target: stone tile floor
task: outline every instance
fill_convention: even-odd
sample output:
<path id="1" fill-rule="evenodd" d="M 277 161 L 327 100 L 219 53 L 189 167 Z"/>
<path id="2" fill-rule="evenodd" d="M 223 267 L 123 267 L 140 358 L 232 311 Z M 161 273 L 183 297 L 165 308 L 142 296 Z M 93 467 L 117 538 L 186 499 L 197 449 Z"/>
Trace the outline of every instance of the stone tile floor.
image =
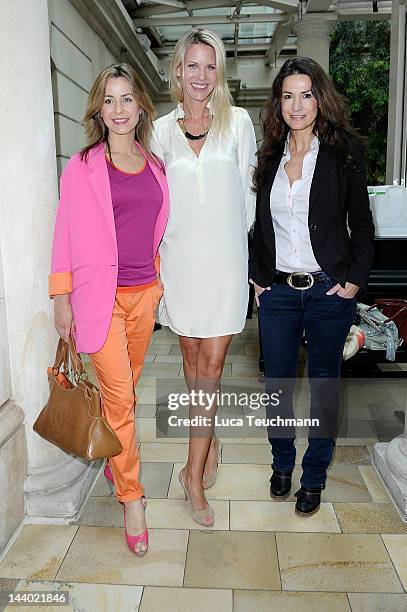
<path id="1" fill-rule="evenodd" d="M 102 476 L 98 478 L 78 521 L 73 525 L 26 525 L 6 556 L 0 563 L 0 610 L 8 610 L 6 596 L 8 591 L 69 591 L 70 607 L 36 607 L 45 610 L 171 612 L 264 612 L 281 608 L 288 612 L 306 612 L 318 609 L 322 612 L 407 612 L 407 525 L 402 522 L 370 461 L 371 447 L 379 440 L 386 440 L 402 432 L 406 390 L 402 380 L 379 379 L 356 384 L 345 398 L 345 419 L 342 424 L 320 511 L 312 517 L 302 518 L 294 514 L 294 496 L 282 503 L 269 498 L 270 450 L 263 431 L 254 432 L 246 427 L 233 437 L 226 429 L 219 434 L 224 441 L 217 482 L 207 493 L 216 514 L 215 529 L 205 531 L 192 521 L 177 479 L 177 473 L 187 457 L 187 438 L 163 438 L 162 430 L 156 431 L 156 399 L 170 389 L 184 389 L 181 357 L 176 337 L 167 328 L 155 333 L 138 388 L 138 436 L 143 464 L 141 477 L 149 498 L 147 517 L 150 530 L 150 551 L 144 559 L 138 559 L 124 546 L 122 509 L 110 494 Z M 247 323 L 245 331 L 233 340 L 225 368 L 224 385 L 263 390 L 257 379 L 257 321 L 253 319 Z M 297 441 L 297 465 L 294 475 L 293 492 L 298 485 L 301 458 L 305 450 L 305 440 Z M 244 416 L 248 409 L 234 406 L 223 410 L 225 415 Z M 305 405 L 308 395 L 303 383 L 297 396 L 299 405 Z M 305 358 L 300 354 L 299 371 L 304 371 Z"/>

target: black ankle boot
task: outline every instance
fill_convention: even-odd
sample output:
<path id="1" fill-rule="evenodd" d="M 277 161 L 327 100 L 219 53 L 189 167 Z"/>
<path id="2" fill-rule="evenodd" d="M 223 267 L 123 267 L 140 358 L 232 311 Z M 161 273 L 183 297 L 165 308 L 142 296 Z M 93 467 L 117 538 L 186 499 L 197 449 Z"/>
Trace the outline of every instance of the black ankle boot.
<path id="1" fill-rule="evenodd" d="M 272 475 L 270 479 L 270 496 L 276 499 L 283 500 L 289 497 L 291 489 L 291 484 L 292 472 L 285 472 L 275 469 L 273 469 Z"/>
<path id="2" fill-rule="evenodd" d="M 319 510 L 320 506 L 321 494 L 321 490 L 325 488 L 325 484 L 323 484 L 319 487 L 313 488 L 307 488 L 302 486 L 295 494 L 295 496 L 297 499 L 295 507 L 295 512 L 300 515 L 311 515 L 315 513 Z"/>

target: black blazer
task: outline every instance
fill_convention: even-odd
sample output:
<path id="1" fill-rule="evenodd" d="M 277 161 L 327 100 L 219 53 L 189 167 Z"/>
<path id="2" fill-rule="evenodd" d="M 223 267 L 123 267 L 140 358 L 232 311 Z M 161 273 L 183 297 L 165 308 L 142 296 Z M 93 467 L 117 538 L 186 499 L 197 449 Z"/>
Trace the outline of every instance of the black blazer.
<path id="1" fill-rule="evenodd" d="M 374 251 L 374 229 L 367 190 L 362 150 L 360 146 L 355 147 L 354 162 L 347 166 L 336 157 L 335 149 L 321 142 L 310 191 L 308 223 L 312 248 L 317 261 L 323 271 L 343 286 L 348 281 L 366 289 Z M 282 155 L 281 149 L 271 161 L 267 180 L 257 195 L 256 216 L 249 260 L 249 274 L 251 279 L 262 287 L 270 286 L 273 281 L 276 258 L 274 229 L 270 209 L 270 193 Z"/>

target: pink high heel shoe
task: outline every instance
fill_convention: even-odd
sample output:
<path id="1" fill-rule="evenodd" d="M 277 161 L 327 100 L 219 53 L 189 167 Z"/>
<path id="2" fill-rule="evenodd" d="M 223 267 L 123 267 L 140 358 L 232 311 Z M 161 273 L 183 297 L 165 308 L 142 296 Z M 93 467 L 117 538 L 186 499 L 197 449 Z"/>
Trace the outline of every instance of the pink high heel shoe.
<path id="1" fill-rule="evenodd" d="M 141 534 L 134 536 L 129 535 L 127 531 L 126 525 L 126 521 L 125 504 L 124 507 L 124 519 L 125 537 L 126 543 L 130 550 L 138 556 L 142 557 L 146 554 L 148 550 L 149 541 L 148 528 Z M 112 473 L 108 464 L 105 465 L 104 471 L 104 475 L 111 494 L 115 493 L 114 492 L 114 478 Z M 147 505 L 147 500 L 144 495 L 141 499 L 144 510 Z M 136 550 L 141 543 L 146 545 L 146 550 Z"/>
<path id="2" fill-rule="evenodd" d="M 114 478 L 109 465 L 107 464 L 106 463 L 104 470 L 104 474 L 106 481 L 108 487 L 111 495 L 115 494 L 114 493 Z"/>
<path id="3" fill-rule="evenodd" d="M 137 556 L 142 557 L 146 554 L 148 550 L 149 541 L 148 528 L 141 534 L 134 536 L 128 535 L 126 527 L 126 518 L 125 505 L 124 507 L 124 519 L 125 537 L 127 545 L 131 551 L 137 555 Z M 141 499 L 144 510 L 147 505 L 147 499 L 143 496 Z M 146 546 L 145 550 L 137 550 L 139 544 L 145 544 Z"/>

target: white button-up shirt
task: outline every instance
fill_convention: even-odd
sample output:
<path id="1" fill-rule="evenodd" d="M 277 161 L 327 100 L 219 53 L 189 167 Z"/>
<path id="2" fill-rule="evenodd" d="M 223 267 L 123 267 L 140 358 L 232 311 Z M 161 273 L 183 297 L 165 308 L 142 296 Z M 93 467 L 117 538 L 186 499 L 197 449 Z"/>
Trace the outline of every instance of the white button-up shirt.
<path id="1" fill-rule="evenodd" d="M 319 149 L 319 139 L 315 136 L 308 151 L 304 157 L 301 178 L 294 181 L 291 186 L 284 166 L 291 158 L 289 143 L 290 135 L 288 135 L 284 151 L 270 194 L 270 206 L 275 235 L 276 255 L 276 269 L 285 272 L 303 271 L 310 272 L 320 270 L 312 249 L 308 224 L 309 200 L 311 185 Z"/>

